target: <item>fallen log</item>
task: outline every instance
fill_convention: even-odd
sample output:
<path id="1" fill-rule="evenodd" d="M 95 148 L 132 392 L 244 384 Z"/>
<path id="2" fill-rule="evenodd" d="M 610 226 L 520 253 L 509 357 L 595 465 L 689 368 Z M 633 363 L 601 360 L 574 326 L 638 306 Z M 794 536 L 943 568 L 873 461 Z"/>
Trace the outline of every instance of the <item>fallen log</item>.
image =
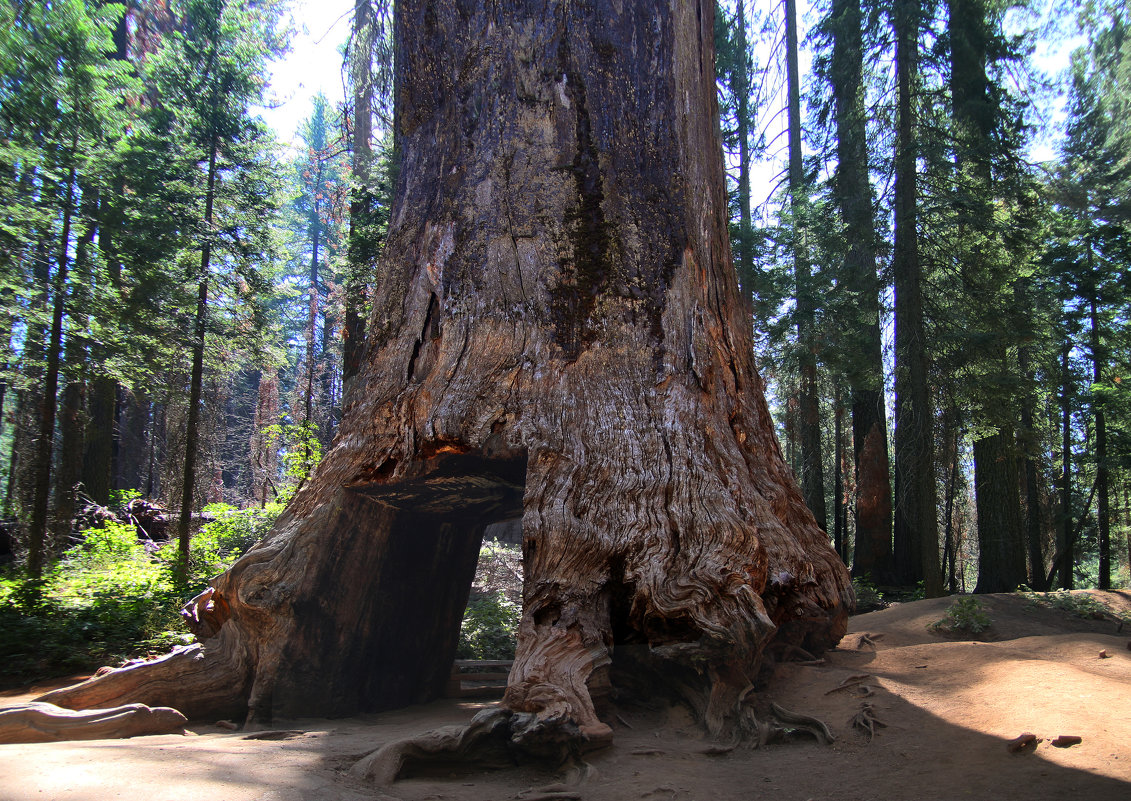
<path id="1" fill-rule="evenodd" d="M 71 740 L 114 739 L 146 735 L 184 733 L 185 716 L 170 707 L 151 707 L 138 703 L 104 709 L 77 711 L 66 709 L 45 702 L 32 702 L 0 710 L 0 744 L 53 742 Z"/>

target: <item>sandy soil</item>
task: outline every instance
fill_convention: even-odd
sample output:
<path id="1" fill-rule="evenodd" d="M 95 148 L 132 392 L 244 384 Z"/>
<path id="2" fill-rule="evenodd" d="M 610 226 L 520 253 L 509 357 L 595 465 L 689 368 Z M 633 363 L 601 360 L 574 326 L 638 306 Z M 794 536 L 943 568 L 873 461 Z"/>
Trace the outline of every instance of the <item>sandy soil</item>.
<path id="1" fill-rule="evenodd" d="M 391 740 L 445 724 L 465 722 L 482 705 L 450 701 L 346 720 L 279 721 L 283 739 L 248 739 L 248 734 L 194 726 L 192 736 L 154 736 L 124 740 L 0 746 L 0 801 L 71 801 L 215 799 L 219 801 L 440 801 L 451 798 L 472 801 L 562 801 L 797 799 L 952 801 L 958 799 L 1129 801 L 1131 792 L 1131 631 L 1108 620 L 1084 620 L 1059 610 L 1036 607 L 1019 596 L 988 596 L 981 599 L 994 625 L 980 640 L 948 638 L 927 630 L 953 601 L 940 599 L 905 604 L 854 618 L 851 633 L 822 665 L 781 664 L 766 692 L 784 707 L 821 716 L 838 737 L 831 747 L 802 739 L 757 750 L 741 747 L 717 756 L 680 710 L 620 709 L 614 746 L 589 756 L 586 775 L 523 767 L 494 772 L 446 770 L 379 788 L 349 778 L 345 771 L 361 756 Z M 866 703 L 880 723 L 872 740 L 849 723 Z M 1043 739 L 1034 750 L 1010 754 L 1005 743 L 1026 731 Z M 1131 614 L 1131 592 L 1098 594 L 1114 609 Z M 1065 749 L 1050 746 L 1057 735 L 1078 735 L 1083 742 Z M 0 695 L 0 706 L 20 700 L 11 693 Z"/>

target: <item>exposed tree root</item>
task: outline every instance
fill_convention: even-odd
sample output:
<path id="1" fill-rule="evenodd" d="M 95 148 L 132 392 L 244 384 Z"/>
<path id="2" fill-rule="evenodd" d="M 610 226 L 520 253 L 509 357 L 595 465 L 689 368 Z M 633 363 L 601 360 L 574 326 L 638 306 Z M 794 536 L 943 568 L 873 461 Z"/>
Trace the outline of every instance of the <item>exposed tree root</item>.
<path id="1" fill-rule="evenodd" d="M 390 784 L 426 763 L 466 764 L 488 769 L 505 767 L 516 763 L 511 737 L 514 715 L 509 710 L 496 708 L 480 711 L 467 726 L 449 726 L 425 732 L 417 736 L 389 743 L 362 759 L 351 768 L 350 775 L 356 778 L 372 780 L 378 784 Z"/>
<path id="2" fill-rule="evenodd" d="M 249 679 L 239 660 L 233 661 L 230 656 L 240 653 L 239 649 L 215 647 L 214 642 L 206 646 L 197 644 L 177 649 L 159 659 L 130 663 L 122 667 L 102 672 L 80 684 L 58 689 L 38 697 L 36 701 L 49 703 L 69 709 L 103 709 L 129 703 L 136 703 L 174 708 L 192 720 L 233 716 L 242 721 L 246 711 L 246 689 Z"/>
<path id="3" fill-rule="evenodd" d="M 830 690 L 826 691 L 825 695 L 829 695 L 839 691 L 857 688 L 861 682 L 873 677 L 869 674 L 856 674 L 847 677 L 838 685 Z"/>
<path id="4" fill-rule="evenodd" d="M 875 736 L 877 726 L 880 728 L 886 727 L 886 723 L 883 722 L 876 716 L 874 707 L 869 703 L 862 703 L 860 709 L 853 717 L 850 722 L 850 725 L 866 734 L 870 742 Z"/>
<path id="5" fill-rule="evenodd" d="M 1042 738 L 1038 738 L 1035 734 L 1026 732 L 1011 740 L 1006 743 L 1007 750 L 1011 753 L 1027 753 L 1036 750 L 1037 746 L 1044 740 Z"/>
<path id="6" fill-rule="evenodd" d="M 815 717 L 786 710 L 775 703 L 771 703 L 772 716 L 771 724 L 784 735 L 788 736 L 795 733 L 803 733 L 811 735 L 820 743 L 827 746 L 834 742 L 835 738 L 825 723 Z"/>
<path id="7" fill-rule="evenodd" d="M 537 716 L 501 708 L 480 711 L 468 726 L 447 726 L 388 744 L 362 759 L 351 768 L 350 776 L 386 785 L 436 766 L 467 765 L 479 770 L 503 768 L 533 759 L 557 766 L 574 763 L 573 778 L 565 787 L 542 788 L 544 798 L 573 797 L 574 786 L 586 779 L 591 770 L 581 757 L 586 751 L 608 745 L 611 738 L 587 738 L 575 725 L 564 719 L 555 721 L 537 720 Z M 748 713 L 746 725 L 752 736 L 748 738 L 749 745 L 756 747 L 783 740 L 798 734 L 807 734 L 826 746 L 836 740 L 826 724 L 814 717 L 789 711 L 771 702 L 768 713 L 759 719 Z M 738 745 L 736 741 L 728 745 L 712 745 L 702 752 L 709 755 L 721 755 L 732 752 Z M 661 753 L 650 749 L 633 751 L 637 756 Z"/>
<path id="8" fill-rule="evenodd" d="M 124 738 L 143 735 L 182 733 L 186 718 L 175 709 L 160 707 L 152 708 L 139 703 L 111 708 L 78 712 L 48 703 L 34 702 L 0 710 L 0 743 L 34 743 L 76 740 Z"/>

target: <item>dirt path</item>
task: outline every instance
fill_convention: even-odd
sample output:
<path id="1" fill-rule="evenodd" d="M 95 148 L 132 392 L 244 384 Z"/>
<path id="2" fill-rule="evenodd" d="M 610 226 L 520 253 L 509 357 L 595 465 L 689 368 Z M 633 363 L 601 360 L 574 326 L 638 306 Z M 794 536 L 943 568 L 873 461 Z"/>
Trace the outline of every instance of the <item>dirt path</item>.
<path id="1" fill-rule="evenodd" d="M 161 736 L 112 741 L 0 746 L 0 801 L 180 801 L 200 798 L 221 801 L 360 801 L 372 799 L 500 801 L 537 799 L 723 801 L 769 798 L 802 801 L 809 799 L 950 801 L 957 799 L 1127 801 L 1131 794 L 1131 629 L 1118 632 L 1111 620 L 1085 620 L 1058 610 L 1037 608 L 1019 596 L 992 596 L 981 599 L 994 625 L 982 641 L 946 639 L 927 630 L 952 601 L 941 599 L 912 603 L 854 618 L 851 636 L 820 666 L 779 665 L 770 693 L 783 707 L 815 714 L 828 722 L 838 739 L 831 747 L 800 740 L 755 751 L 742 747 L 717 756 L 680 710 L 621 709 L 614 746 L 589 757 L 588 777 L 523 768 L 489 773 L 446 771 L 379 788 L 351 780 L 345 772 L 357 758 L 388 741 L 441 725 L 464 722 L 482 705 L 451 701 L 347 720 L 304 720 L 279 723 L 293 732 L 268 741 L 211 727 L 194 727 L 195 736 Z M 848 723 L 866 703 L 880 724 L 871 740 Z M 1009 753 L 1004 743 L 1025 731 L 1044 739 L 1033 752 Z M 1131 614 L 1131 592 L 1102 594 L 1111 606 Z M 1057 749 L 1049 741 L 1061 734 L 1081 736 L 1081 744 Z M 854 675 L 844 690 L 833 690 Z"/>

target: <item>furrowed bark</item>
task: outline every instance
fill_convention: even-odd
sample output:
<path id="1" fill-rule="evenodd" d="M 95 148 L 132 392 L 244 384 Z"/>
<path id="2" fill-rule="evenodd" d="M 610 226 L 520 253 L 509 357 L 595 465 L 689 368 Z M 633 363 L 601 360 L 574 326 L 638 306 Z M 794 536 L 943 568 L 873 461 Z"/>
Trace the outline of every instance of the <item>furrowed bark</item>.
<path id="1" fill-rule="evenodd" d="M 805 184 L 801 138 L 797 13 L 795 0 L 786 0 L 784 7 L 786 28 L 789 153 L 788 177 L 792 212 L 795 216 L 794 237 L 792 252 L 794 263 L 799 370 L 798 415 L 800 446 L 800 482 L 804 499 L 822 530 L 827 530 L 820 424 L 820 416 L 815 337 L 815 313 L 809 256 L 803 219 Z"/>
<path id="2" fill-rule="evenodd" d="M 488 524 L 522 515 L 525 586 L 517 655 L 502 704 L 507 739 L 525 753 L 547 756 L 573 744 L 606 742 L 608 689 L 643 669 L 698 711 L 716 735 L 757 729 L 752 681 L 769 647 L 782 642 L 818 651 L 840 640 L 853 599 L 846 571 L 800 497 L 774 436 L 730 257 L 715 99 L 710 3 L 651 4 L 532 2 L 500 7 L 418 0 L 397 6 L 406 87 L 399 119 L 403 162 L 361 370 L 349 386 L 341 426 L 332 449 L 270 533 L 189 608 L 190 623 L 204 643 L 198 668 L 257 721 L 273 714 L 338 714 L 391 707 L 436 697 L 446 680 L 483 530 Z M 53 699 L 54 704 L 80 703 L 113 674 Z"/>
<path id="3" fill-rule="evenodd" d="M 856 555 L 853 572 L 881 583 L 892 579 L 892 497 L 887 447 L 887 425 L 883 397 L 883 365 L 879 318 L 879 291 L 875 247 L 875 229 L 869 173 L 866 122 L 863 91 L 863 38 L 860 0 L 836 0 L 832 5 L 830 25 L 833 33 L 833 50 L 830 74 L 835 102 L 838 161 L 835 188 L 849 250 L 846 259 L 844 281 L 854 300 L 854 313 L 844 332 L 856 357 L 848 368 L 851 390 L 853 445 L 856 485 Z M 909 568 L 901 578 L 910 578 L 915 571 Z"/>

